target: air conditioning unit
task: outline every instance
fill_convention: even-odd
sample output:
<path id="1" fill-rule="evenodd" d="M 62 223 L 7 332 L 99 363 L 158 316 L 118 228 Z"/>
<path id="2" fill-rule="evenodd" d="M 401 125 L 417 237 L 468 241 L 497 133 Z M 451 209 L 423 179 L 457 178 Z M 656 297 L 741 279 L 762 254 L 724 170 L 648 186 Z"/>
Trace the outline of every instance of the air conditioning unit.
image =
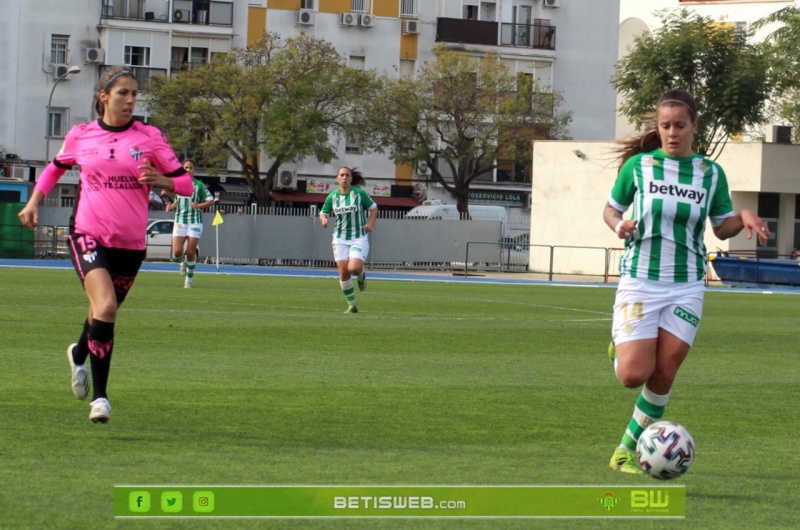
<path id="1" fill-rule="evenodd" d="M 341 16 L 340 24 L 344 26 L 354 26 L 358 25 L 358 15 L 354 13 L 342 13 Z"/>
<path id="2" fill-rule="evenodd" d="M 560 6 L 560 0 L 543 0 L 543 7 L 555 8 Z"/>
<path id="3" fill-rule="evenodd" d="M 296 189 L 297 185 L 297 174 L 296 170 L 290 170 L 280 170 L 275 179 L 274 187 L 284 189 Z"/>
<path id="4" fill-rule="evenodd" d="M 418 34 L 418 21 L 414 20 L 404 20 L 403 23 L 403 34 Z"/>
<path id="5" fill-rule="evenodd" d="M 52 69 L 52 74 L 54 81 L 64 76 L 62 80 L 68 80 L 69 78 L 68 73 L 69 65 L 63 64 L 58 64 L 54 63 L 51 65 Z"/>
<path id="6" fill-rule="evenodd" d="M 104 63 L 104 50 L 99 48 L 86 48 L 84 51 L 84 63 Z"/>
<path id="7" fill-rule="evenodd" d="M 3 166 L 0 166 L 0 178 L 11 180 L 22 181 L 27 181 L 29 176 L 30 168 L 26 166 L 16 165 L 7 165 Z"/>
<path id="8" fill-rule="evenodd" d="M 173 22 L 185 23 L 189 23 L 191 20 L 191 10 L 187 9 L 175 9 L 173 13 Z"/>
<path id="9" fill-rule="evenodd" d="M 416 170 L 417 174 L 421 174 L 424 175 L 428 173 L 429 172 L 429 168 L 426 162 L 424 161 L 419 161 L 416 166 Z"/>
<path id="10" fill-rule="evenodd" d="M 300 10 L 297 15 L 297 25 L 305 25 L 309 26 L 314 25 L 315 13 L 314 11 L 306 10 Z"/>
<path id="11" fill-rule="evenodd" d="M 374 17 L 373 15 L 367 14 L 362 14 L 359 18 L 359 22 L 360 26 L 365 27 L 371 27 L 373 23 Z"/>

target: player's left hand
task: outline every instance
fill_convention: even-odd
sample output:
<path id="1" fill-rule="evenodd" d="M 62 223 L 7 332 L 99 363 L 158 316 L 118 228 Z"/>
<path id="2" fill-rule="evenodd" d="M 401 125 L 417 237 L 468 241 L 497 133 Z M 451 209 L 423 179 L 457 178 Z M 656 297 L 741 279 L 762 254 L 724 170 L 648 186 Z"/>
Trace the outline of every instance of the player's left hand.
<path id="1" fill-rule="evenodd" d="M 143 172 L 140 175 L 139 180 L 140 184 L 150 186 L 154 186 L 158 184 L 160 180 L 161 176 L 156 168 L 152 165 L 148 159 L 144 159 L 142 164 L 137 167 Z"/>
<path id="2" fill-rule="evenodd" d="M 747 238 L 751 239 L 754 231 L 758 238 L 758 242 L 762 245 L 766 245 L 769 239 L 770 233 L 771 233 L 766 222 L 759 217 L 748 210 L 743 210 L 741 213 L 743 224 L 747 232 Z"/>

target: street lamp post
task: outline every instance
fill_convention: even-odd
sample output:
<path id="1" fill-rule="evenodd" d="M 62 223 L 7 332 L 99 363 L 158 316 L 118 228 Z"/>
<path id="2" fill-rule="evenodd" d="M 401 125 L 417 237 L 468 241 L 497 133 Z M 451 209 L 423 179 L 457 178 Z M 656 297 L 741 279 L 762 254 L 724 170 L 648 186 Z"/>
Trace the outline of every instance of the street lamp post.
<path id="1" fill-rule="evenodd" d="M 51 117 L 51 105 L 54 92 L 58 83 L 70 74 L 76 74 L 81 72 L 81 67 L 74 65 L 70 65 L 67 70 L 68 71 L 57 78 L 51 90 L 47 105 L 45 138 L 46 142 L 46 151 L 45 164 L 49 163 L 49 149 Z"/>

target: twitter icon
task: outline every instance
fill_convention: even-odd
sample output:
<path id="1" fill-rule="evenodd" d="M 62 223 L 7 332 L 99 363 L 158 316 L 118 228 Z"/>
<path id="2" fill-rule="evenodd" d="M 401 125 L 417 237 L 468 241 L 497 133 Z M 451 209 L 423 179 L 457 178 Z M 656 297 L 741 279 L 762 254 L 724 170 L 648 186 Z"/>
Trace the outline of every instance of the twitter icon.
<path id="1" fill-rule="evenodd" d="M 161 495 L 161 508 L 162 512 L 169 513 L 180 512 L 182 509 L 182 494 L 177 491 L 164 491 Z"/>

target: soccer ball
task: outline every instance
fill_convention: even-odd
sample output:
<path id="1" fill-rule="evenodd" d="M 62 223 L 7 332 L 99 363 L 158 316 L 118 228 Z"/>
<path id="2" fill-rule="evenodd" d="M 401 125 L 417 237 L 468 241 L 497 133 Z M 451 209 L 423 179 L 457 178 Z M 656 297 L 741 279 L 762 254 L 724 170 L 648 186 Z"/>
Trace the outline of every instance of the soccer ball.
<path id="1" fill-rule="evenodd" d="M 644 472 L 654 478 L 664 480 L 673 479 L 682 475 L 688 470 L 694 460 L 695 452 L 695 446 L 692 436 L 683 425 L 669 421 L 658 421 L 648 426 L 642 433 L 637 444 L 636 452 L 639 465 Z"/>

